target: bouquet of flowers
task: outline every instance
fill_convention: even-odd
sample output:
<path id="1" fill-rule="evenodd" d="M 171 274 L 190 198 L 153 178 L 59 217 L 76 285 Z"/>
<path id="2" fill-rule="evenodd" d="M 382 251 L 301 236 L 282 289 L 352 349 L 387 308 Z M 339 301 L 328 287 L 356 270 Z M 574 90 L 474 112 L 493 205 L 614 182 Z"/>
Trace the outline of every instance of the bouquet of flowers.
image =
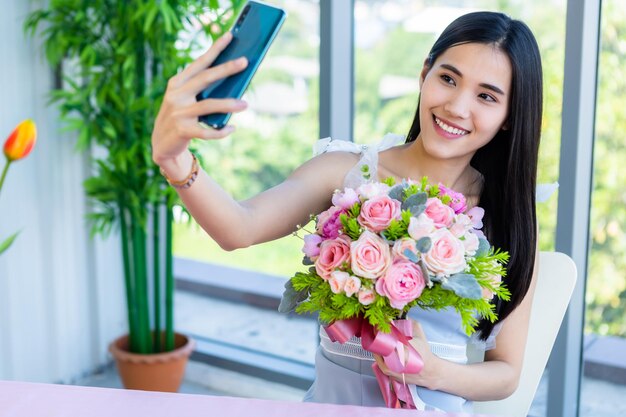
<path id="1" fill-rule="evenodd" d="M 288 281 L 279 310 L 284 312 L 317 313 L 331 340 L 344 342 L 353 336 L 360 336 L 363 348 L 381 355 L 395 372 L 420 372 L 422 365 L 420 356 L 409 344 L 411 326 L 401 320 L 412 307 L 440 310 L 451 306 L 460 314 L 465 332 L 471 334 L 481 318 L 496 321 L 495 307 L 489 300 L 494 296 L 508 301 L 510 293 L 500 281 L 506 272 L 505 265 L 509 258 L 508 253 L 491 247 L 481 230 L 484 211 L 480 206 L 469 209 L 463 195 L 441 185 L 431 184 L 425 176 L 420 182 L 404 180 L 397 185 L 392 177 L 380 182 L 369 181 L 356 189 L 348 188 L 334 192 L 331 208 L 313 217 L 317 230 L 304 236 L 304 264 L 310 267 L 307 272 L 298 272 Z M 390 383 L 373 364 L 384 394 Z M 389 406 L 393 406 L 401 393 L 385 399 Z M 391 337 L 391 343 L 380 343 Z M 390 391 L 403 391 L 397 386 Z"/>

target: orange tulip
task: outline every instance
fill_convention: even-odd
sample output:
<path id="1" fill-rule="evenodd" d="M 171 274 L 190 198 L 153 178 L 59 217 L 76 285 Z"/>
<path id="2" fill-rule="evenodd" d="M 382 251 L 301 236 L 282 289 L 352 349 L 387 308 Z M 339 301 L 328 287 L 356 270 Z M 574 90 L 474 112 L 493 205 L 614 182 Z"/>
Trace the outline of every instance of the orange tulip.
<path id="1" fill-rule="evenodd" d="M 36 125 L 31 119 L 27 119 L 19 124 L 9 136 L 4 145 L 4 153 L 9 162 L 10 162 L 24 158 L 32 151 L 36 141 Z"/>

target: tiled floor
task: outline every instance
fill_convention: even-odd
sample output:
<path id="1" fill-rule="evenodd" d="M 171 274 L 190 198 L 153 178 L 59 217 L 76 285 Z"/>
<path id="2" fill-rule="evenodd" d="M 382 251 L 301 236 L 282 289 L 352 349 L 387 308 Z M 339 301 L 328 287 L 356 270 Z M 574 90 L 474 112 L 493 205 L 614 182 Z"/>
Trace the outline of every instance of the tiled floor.
<path id="1" fill-rule="evenodd" d="M 176 293 L 176 327 L 181 331 L 196 334 L 202 334 L 215 340 L 223 340 L 233 344 L 251 346 L 264 352 L 281 354 L 300 361 L 312 363 L 317 342 L 317 326 L 314 321 L 280 315 L 275 312 L 209 298 L 181 291 Z M 304 391 L 291 387 L 192 361 L 188 366 L 181 392 L 195 394 L 227 395 L 298 401 L 302 398 Z M 626 417 L 626 385 L 619 385 L 584 377 L 581 392 L 581 410 L 580 417 Z M 99 373 L 77 382 L 81 385 L 108 387 L 122 387 L 114 368 L 110 366 Z M 546 417 L 546 409 L 547 379 L 543 378 L 530 411 L 531 416 Z M 223 317 L 230 317 L 226 326 Z"/>

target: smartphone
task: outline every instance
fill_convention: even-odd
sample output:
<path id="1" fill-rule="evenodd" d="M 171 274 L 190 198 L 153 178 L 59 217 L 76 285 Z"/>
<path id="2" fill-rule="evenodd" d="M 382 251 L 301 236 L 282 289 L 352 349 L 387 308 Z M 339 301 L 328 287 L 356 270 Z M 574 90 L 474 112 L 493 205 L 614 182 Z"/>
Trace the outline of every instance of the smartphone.
<path id="1" fill-rule="evenodd" d="M 221 52 L 210 67 L 244 56 L 248 59 L 248 66 L 241 72 L 215 82 L 210 85 L 196 96 L 197 101 L 209 98 L 231 98 L 240 99 L 250 82 L 286 17 L 286 12 L 279 8 L 255 1 L 249 1 L 242 9 L 231 30 L 232 39 L 228 46 Z M 226 125 L 231 115 L 230 113 L 215 113 L 198 117 L 201 123 L 216 129 L 221 129 Z"/>

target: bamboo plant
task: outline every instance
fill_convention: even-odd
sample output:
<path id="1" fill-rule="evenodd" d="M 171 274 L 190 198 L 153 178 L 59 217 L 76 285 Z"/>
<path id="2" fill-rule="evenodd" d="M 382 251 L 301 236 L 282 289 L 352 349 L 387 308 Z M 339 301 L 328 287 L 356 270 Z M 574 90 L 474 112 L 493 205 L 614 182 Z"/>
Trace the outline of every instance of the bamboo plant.
<path id="1" fill-rule="evenodd" d="M 106 235 L 114 228 L 118 229 L 121 240 L 128 317 L 129 351 L 137 353 L 154 353 L 174 350 L 173 307 L 172 209 L 177 201 L 176 193 L 166 183 L 151 158 L 151 131 L 168 79 L 177 73 L 188 61 L 195 39 L 181 47 L 181 34 L 205 33 L 215 38 L 223 33 L 231 24 L 244 0 L 231 0 L 226 8 L 217 0 L 50 0 L 47 6 L 28 15 L 24 29 L 33 36 L 39 34 L 43 39 L 46 57 L 59 76 L 60 86 L 51 93 L 51 101 L 57 104 L 67 130 L 77 132 L 77 148 L 88 153 L 93 165 L 93 175 L 84 182 L 85 191 L 92 205 L 89 216 L 92 234 Z M 211 24 L 201 24 L 200 15 L 210 16 Z"/>

